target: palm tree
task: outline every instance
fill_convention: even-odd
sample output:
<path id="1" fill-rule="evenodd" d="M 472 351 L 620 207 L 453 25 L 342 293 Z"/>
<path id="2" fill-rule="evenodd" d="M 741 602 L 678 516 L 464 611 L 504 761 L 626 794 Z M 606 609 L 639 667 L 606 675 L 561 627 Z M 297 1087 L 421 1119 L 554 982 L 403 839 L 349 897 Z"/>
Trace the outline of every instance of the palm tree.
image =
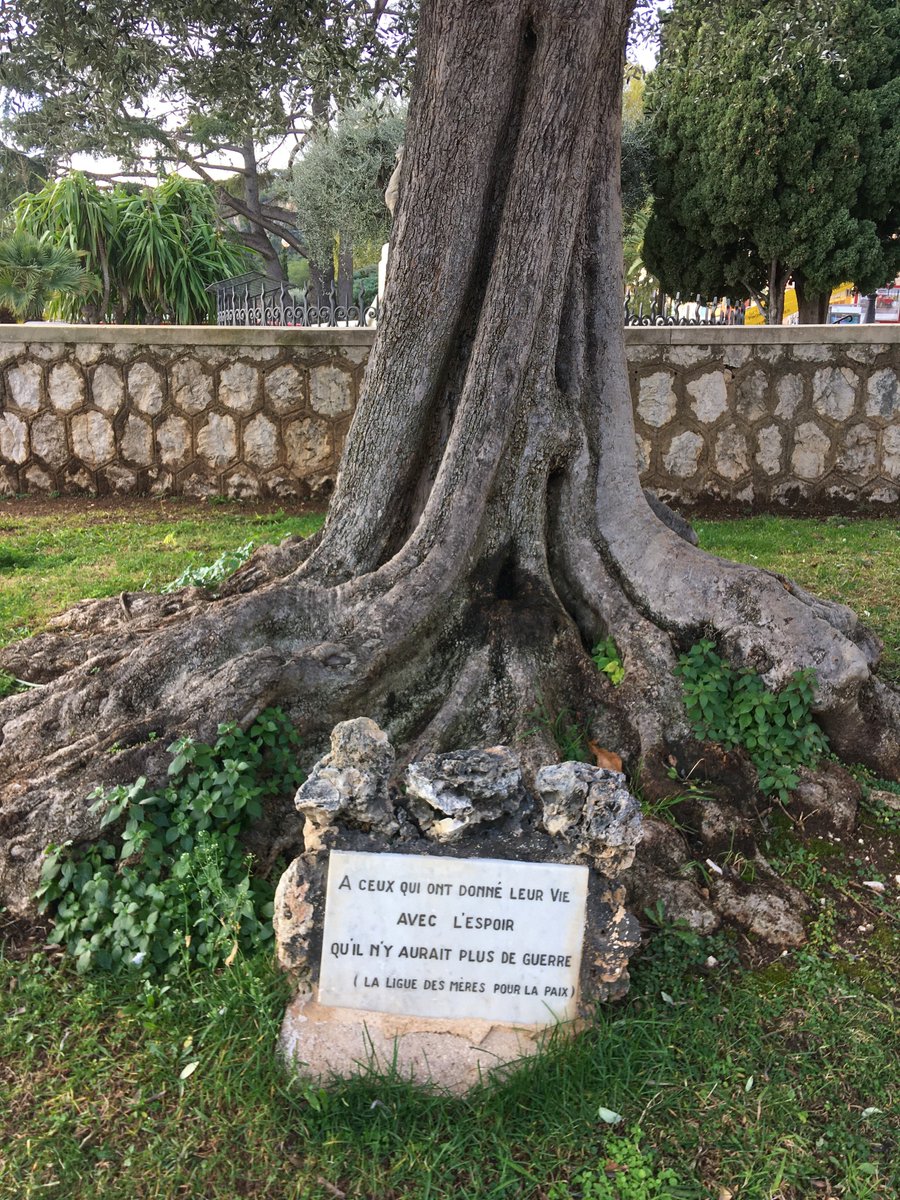
<path id="1" fill-rule="evenodd" d="M 96 286 L 96 281 L 81 266 L 77 255 L 69 249 L 56 245 L 48 235 L 38 237 L 22 231 L 16 231 L 0 240 L 0 306 L 8 308 L 21 320 L 40 320 L 48 303 L 56 296 L 82 296 Z"/>

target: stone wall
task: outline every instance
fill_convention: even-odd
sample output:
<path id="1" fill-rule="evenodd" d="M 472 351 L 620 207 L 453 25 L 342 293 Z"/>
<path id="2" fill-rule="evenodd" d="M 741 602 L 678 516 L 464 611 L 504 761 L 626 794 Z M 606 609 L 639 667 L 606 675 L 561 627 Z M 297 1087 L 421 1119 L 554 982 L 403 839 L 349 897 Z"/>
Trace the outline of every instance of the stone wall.
<path id="1" fill-rule="evenodd" d="M 663 496 L 687 504 L 717 500 L 760 507 L 799 506 L 830 507 L 848 503 L 895 507 L 900 497 L 900 325 L 853 327 L 711 328 L 629 329 L 629 369 L 643 482 Z"/>
<path id="2" fill-rule="evenodd" d="M 8 493 L 73 492 L 206 496 L 306 498 L 328 494 L 333 481 L 373 335 L 365 330 L 304 331 L 197 328 L 45 326 L 0 327 L 0 488 Z"/>
<path id="3" fill-rule="evenodd" d="M 373 336 L 371 330 L 325 330 L 36 326 L 0 326 L 0 493 L 136 493 L 300 499 L 327 495 L 333 481 Z M 688 505 L 713 500 L 764 507 L 859 502 L 891 508 L 900 502 L 900 326 L 865 327 L 705 328 L 631 328 L 625 332 L 644 485 Z"/>

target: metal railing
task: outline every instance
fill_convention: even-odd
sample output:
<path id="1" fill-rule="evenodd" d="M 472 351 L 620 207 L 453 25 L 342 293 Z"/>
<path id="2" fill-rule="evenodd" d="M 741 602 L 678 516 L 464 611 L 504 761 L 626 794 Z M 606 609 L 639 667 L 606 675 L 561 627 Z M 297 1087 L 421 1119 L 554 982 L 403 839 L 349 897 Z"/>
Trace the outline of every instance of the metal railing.
<path id="1" fill-rule="evenodd" d="M 745 322 L 745 314 L 751 303 L 748 299 L 733 303 L 727 298 L 716 297 L 709 301 L 702 299 L 699 293 L 693 300 L 683 301 L 679 292 L 673 298 L 657 291 L 646 308 L 642 300 L 635 309 L 633 295 L 626 290 L 623 313 L 625 326 L 742 326 Z"/>
<path id="2" fill-rule="evenodd" d="M 324 304 L 311 303 L 309 293 L 285 282 L 279 282 L 253 273 L 228 279 L 209 286 L 207 290 L 215 293 L 217 324 L 221 326 L 278 327 L 308 328 L 313 327 L 365 327 L 377 322 L 377 300 L 366 306 L 361 290 L 355 304 L 345 305 L 338 304 L 335 289 L 331 290 Z"/>

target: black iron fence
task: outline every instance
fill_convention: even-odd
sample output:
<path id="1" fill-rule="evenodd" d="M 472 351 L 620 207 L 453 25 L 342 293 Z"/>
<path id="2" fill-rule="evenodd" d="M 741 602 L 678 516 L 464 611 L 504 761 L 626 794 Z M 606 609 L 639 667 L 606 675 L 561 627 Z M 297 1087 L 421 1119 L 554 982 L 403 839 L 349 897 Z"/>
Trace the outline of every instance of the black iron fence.
<path id="1" fill-rule="evenodd" d="M 207 290 L 216 294 L 217 325 L 223 326 L 276 327 L 364 327 L 377 322 L 377 299 L 367 305 L 361 290 L 354 304 L 339 304 L 333 287 L 324 303 L 315 304 L 309 293 L 288 283 L 275 281 L 263 276 L 250 273 L 222 281 L 210 286 Z"/>
<path id="2" fill-rule="evenodd" d="M 624 303 L 624 325 L 632 326 L 739 326 L 744 324 L 746 311 L 752 305 L 749 300 L 733 302 L 726 298 L 715 297 L 711 300 L 705 300 L 699 295 L 690 300 L 684 301 L 679 293 L 672 297 L 656 292 L 648 302 L 636 299 L 631 292 L 626 292 Z"/>

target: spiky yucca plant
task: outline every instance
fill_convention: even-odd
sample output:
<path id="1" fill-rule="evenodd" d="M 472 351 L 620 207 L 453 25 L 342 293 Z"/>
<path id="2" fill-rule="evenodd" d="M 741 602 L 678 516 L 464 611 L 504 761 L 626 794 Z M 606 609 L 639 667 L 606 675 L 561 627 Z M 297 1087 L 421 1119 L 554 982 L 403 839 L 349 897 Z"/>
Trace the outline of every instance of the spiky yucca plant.
<path id="1" fill-rule="evenodd" d="M 56 296 L 85 296 L 97 283 L 81 265 L 77 254 L 67 248 L 55 244 L 49 235 L 38 237 L 20 230 L 0 239 L 0 306 L 9 308 L 19 320 L 40 320 L 49 302 Z"/>

